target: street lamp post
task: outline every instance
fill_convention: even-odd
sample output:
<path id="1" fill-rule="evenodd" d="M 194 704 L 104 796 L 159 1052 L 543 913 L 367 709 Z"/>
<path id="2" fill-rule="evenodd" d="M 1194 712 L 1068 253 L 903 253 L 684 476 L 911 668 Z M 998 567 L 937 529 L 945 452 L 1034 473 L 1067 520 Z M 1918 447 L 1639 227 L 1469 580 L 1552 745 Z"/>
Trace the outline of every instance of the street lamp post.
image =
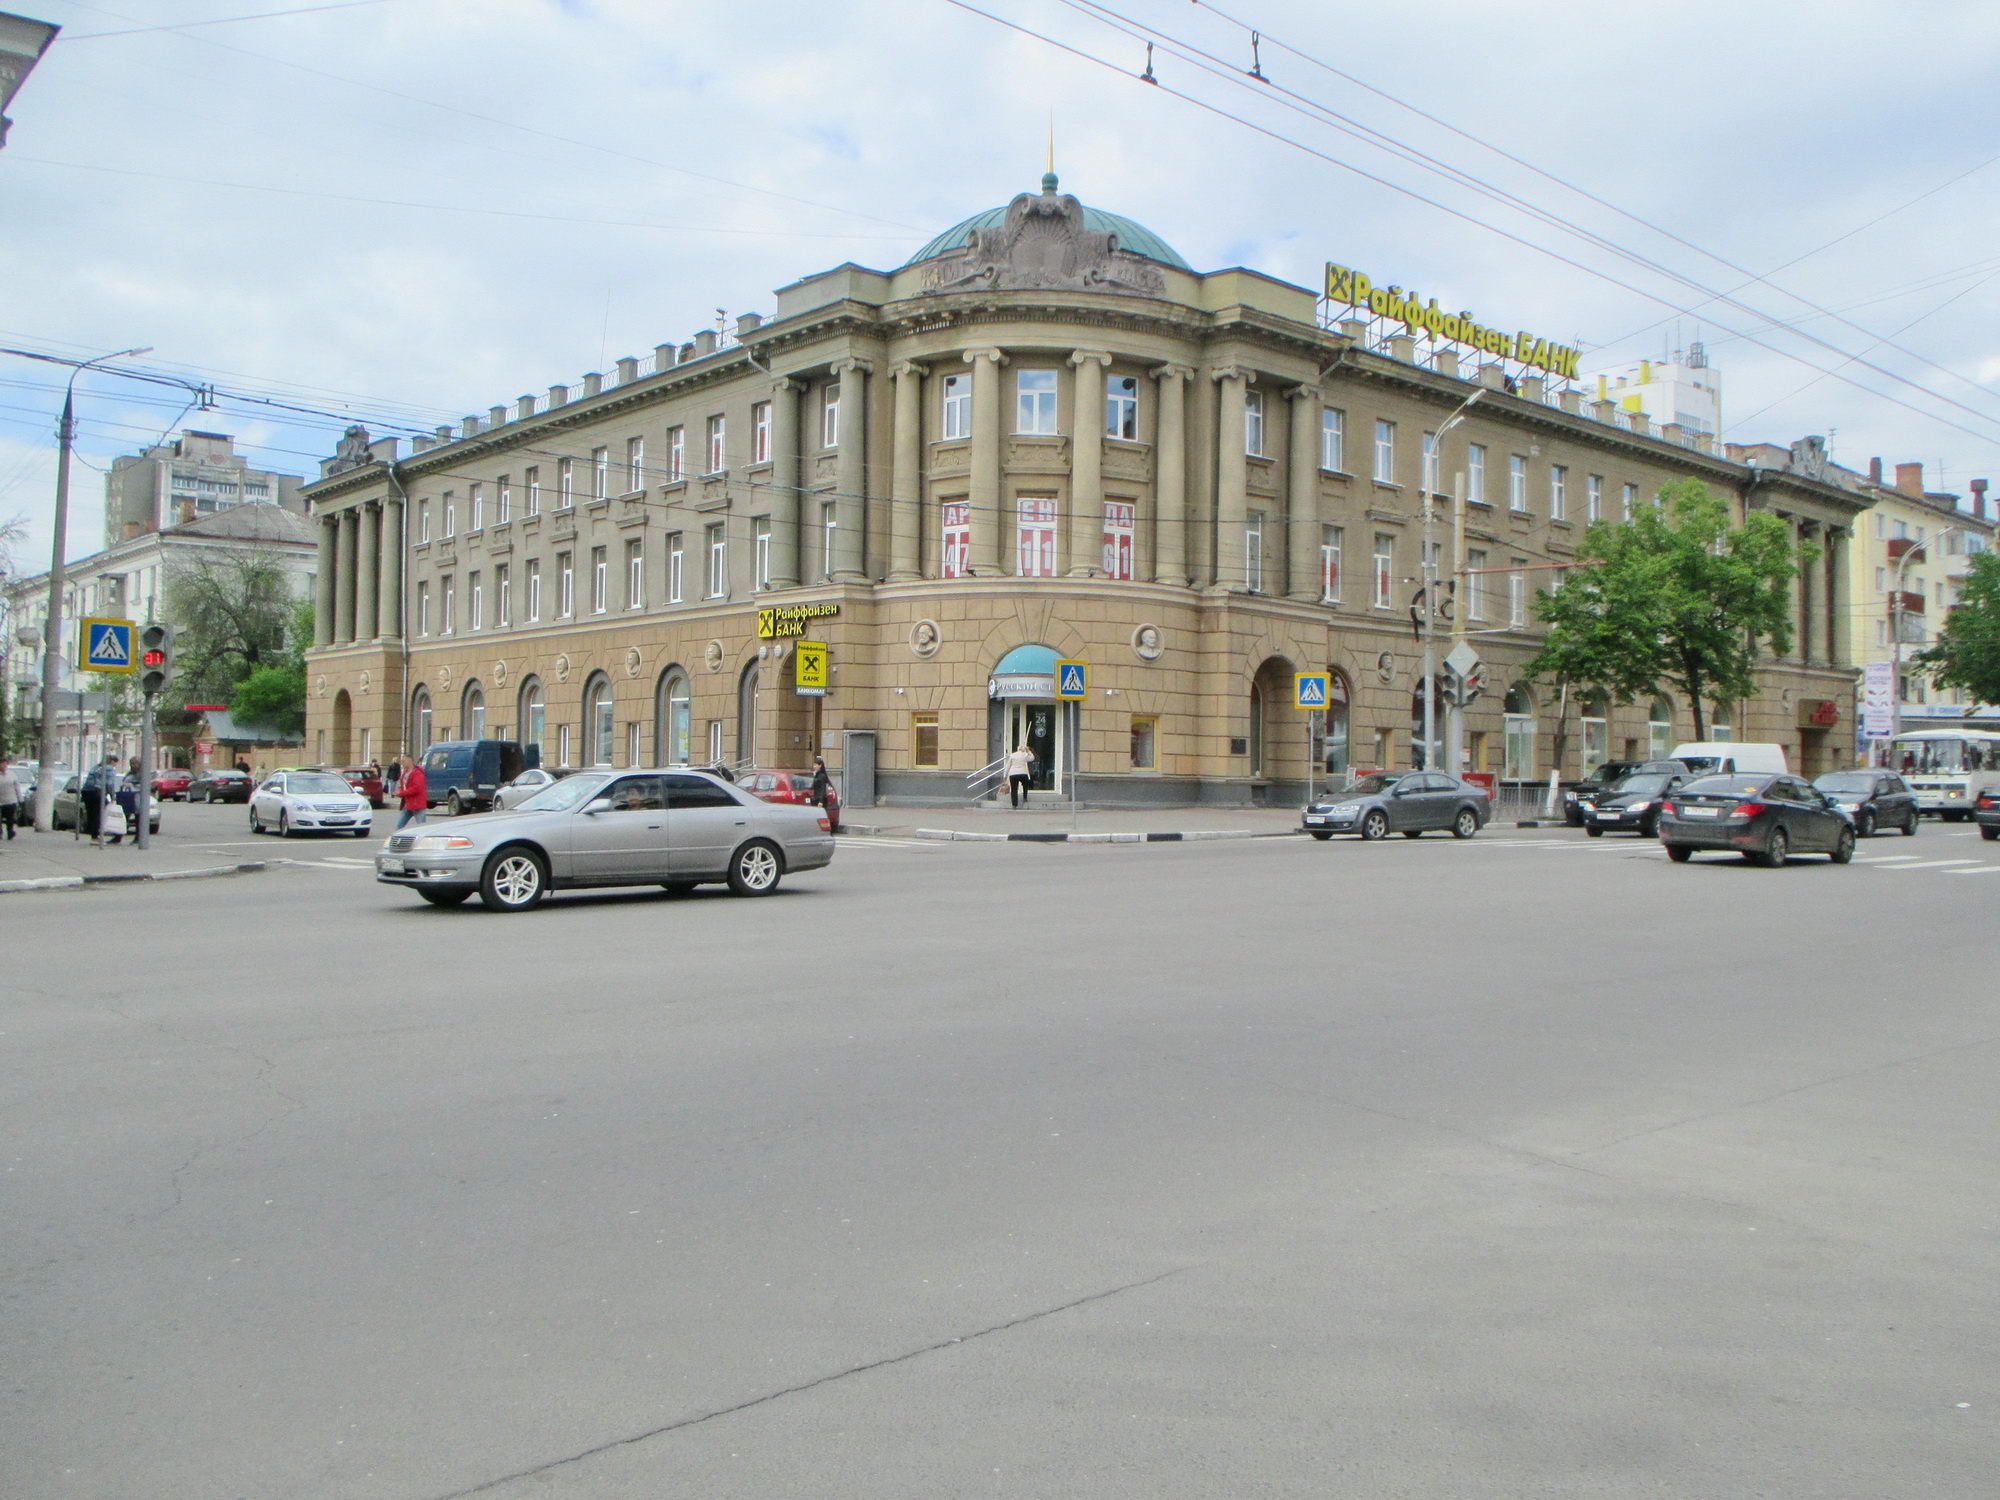
<path id="1" fill-rule="evenodd" d="M 1424 740 L 1423 766 L 1428 770 L 1437 769 L 1435 623 L 1437 602 L 1435 594 L 1439 581 L 1432 538 L 1434 513 L 1432 473 L 1421 474 L 1423 535 L 1420 573 L 1425 607 L 1423 624 L 1422 717 Z M 1462 421 L 1468 409 L 1484 395 L 1484 386 L 1471 392 L 1437 429 L 1432 439 L 1432 466 L 1441 476 L 1443 459 L 1443 440 L 1448 431 Z M 1460 566 L 1460 560 L 1454 556 L 1454 570 Z M 1452 766 L 1449 773 L 1455 776 L 1458 768 Z"/>
<path id="2" fill-rule="evenodd" d="M 1905 575 L 1909 566 L 1925 549 L 1925 543 L 1917 543 L 1909 548 L 1897 562 L 1891 605 L 1891 633 L 1893 638 L 1894 664 L 1891 705 L 1891 742 L 1902 731 L 1903 674 L 1904 656 L 1903 603 Z M 1946 537 L 1966 529 L 1955 525 L 1936 531 L 1930 541 L 1940 545 Z"/>

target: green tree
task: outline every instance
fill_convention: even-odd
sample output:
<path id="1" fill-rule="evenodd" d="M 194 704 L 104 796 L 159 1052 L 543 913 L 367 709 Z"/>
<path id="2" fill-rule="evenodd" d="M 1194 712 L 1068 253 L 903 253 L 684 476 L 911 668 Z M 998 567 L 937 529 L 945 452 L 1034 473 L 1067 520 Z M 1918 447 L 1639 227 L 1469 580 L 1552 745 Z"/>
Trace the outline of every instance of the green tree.
<path id="1" fill-rule="evenodd" d="M 1707 738 L 1706 704 L 1750 697 L 1760 652 L 1783 654 L 1791 643 L 1791 581 L 1812 550 L 1796 547 L 1783 520 L 1767 512 L 1750 512 L 1742 527 L 1731 526 L 1727 505 L 1696 479 L 1664 485 L 1654 506 L 1641 508 L 1628 522 L 1595 522 L 1586 533 L 1577 566 L 1554 588 L 1537 592 L 1537 615 L 1549 629 L 1541 651 L 1523 669 L 1524 677 L 1553 676 L 1561 683 L 1596 687 L 1623 703 L 1665 682 L 1691 704 L 1697 739 Z"/>
<path id="2" fill-rule="evenodd" d="M 231 701 L 236 685 L 265 666 L 284 665 L 290 652 L 289 629 L 296 611 L 291 578 L 278 558 L 252 551 L 204 558 L 171 574 L 167 582 L 164 617 L 176 625 L 176 688 L 173 695 L 181 703 Z"/>
<path id="3" fill-rule="evenodd" d="M 314 640 L 314 607 L 309 600 L 294 604 L 287 619 L 285 649 L 272 664 L 258 667 L 235 685 L 229 700 L 232 714 L 241 722 L 268 726 L 291 732 L 304 731 L 306 680 L 304 656 Z"/>
<path id="4" fill-rule="evenodd" d="M 1925 670 L 1936 685 L 1964 689 L 1977 703 L 2000 704 L 2000 555 L 1989 552 L 1974 556 L 1962 585 L 1959 602 L 1951 609 L 1934 645 L 1914 657 L 1915 666 Z"/>

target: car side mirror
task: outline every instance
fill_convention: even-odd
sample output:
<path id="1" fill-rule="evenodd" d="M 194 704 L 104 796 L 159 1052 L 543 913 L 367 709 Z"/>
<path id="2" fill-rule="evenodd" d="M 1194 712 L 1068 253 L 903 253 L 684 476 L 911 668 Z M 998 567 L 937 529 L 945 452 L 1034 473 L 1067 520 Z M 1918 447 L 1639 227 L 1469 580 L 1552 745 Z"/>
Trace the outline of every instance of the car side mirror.
<path id="1" fill-rule="evenodd" d="M 599 813 L 612 810 L 613 806 L 611 799 L 607 797 L 599 797 L 588 802 L 581 810 L 584 814 L 593 816 Z"/>

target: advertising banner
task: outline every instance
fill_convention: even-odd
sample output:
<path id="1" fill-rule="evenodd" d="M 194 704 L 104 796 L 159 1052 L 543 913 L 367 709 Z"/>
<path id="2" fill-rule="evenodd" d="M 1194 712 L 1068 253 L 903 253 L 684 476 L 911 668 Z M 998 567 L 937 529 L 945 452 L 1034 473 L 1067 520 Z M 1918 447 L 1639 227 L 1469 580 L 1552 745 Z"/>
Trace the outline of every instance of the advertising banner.
<path id="1" fill-rule="evenodd" d="M 1894 733 L 1895 668 L 1892 662 L 1873 662 L 1865 665 L 1862 686 L 1862 714 L 1864 735 L 1869 738 L 1887 738 Z"/>

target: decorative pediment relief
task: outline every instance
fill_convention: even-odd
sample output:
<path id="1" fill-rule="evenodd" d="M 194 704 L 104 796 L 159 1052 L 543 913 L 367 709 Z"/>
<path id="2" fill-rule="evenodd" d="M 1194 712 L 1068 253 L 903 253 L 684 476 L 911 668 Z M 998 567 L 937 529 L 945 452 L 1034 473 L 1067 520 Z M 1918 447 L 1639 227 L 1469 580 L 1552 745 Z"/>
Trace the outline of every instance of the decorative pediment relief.
<path id="1" fill-rule="evenodd" d="M 969 243 L 953 254 L 939 257 L 928 265 L 928 290 L 940 292 L 968 290 L 1045 290 L 1090 291 L 1155 296 L 1164 294 L 1165 278 L 1152 262 L 1120 249 L 1116 233 L 1086 229 L 1083 206 L 1074 195 L 1057 193 L 1053 173 L 1045 178 L 1042 194 L 1020 194 L 1010 203 L 1001 226 L 971 230 Z"/>

